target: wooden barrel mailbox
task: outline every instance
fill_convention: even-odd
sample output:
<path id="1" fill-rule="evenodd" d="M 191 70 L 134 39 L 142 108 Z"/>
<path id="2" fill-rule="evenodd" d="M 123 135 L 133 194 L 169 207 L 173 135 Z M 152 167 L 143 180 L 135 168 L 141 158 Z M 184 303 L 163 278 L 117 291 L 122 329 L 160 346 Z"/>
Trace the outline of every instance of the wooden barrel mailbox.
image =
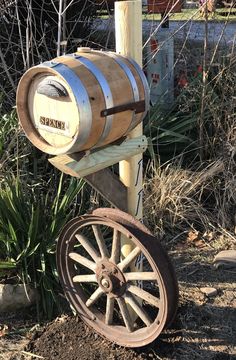
<path id="1" fill-rule="evenodd" d="M 49 154 L 56 155 L 73 153 L 104 146 L 122 137 L 131 131 L 136 125 L 142 121 L 149 107 L 149 90 L 147 82 L 142 70 L 135 61 L 112 52 L 97 51 L 86 48 L 79 48 L 76 53 L 59 57 L 51 61 L 43 63 L 28 70 L 21 79 L 17 90 L 17 110 L 20 122 L 26 135 L 33 144 L 41 150 Z"/>

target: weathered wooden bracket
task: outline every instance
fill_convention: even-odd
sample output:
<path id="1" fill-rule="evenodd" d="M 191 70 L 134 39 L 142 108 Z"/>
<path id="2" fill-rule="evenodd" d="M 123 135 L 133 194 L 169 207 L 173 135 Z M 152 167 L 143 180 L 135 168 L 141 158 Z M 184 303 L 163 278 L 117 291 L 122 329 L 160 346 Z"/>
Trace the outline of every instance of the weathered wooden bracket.
<path id="1" fill-rule="evenodd" d="M 100 194 L 113 206 L 127 213 L 127 189 L 123 183 L 119 179 L 119 177 L 108 168 L 107 168 L 86 176 L 84 180 L 88 183 Z"/>
<path id="2" fill-rule="evenodd" d="M 147 149 L 148 142 L 146 136 L 142 136 L 132 139 L 127 139 L 118 145 L 108 145 L 107 147 L 87 153 L 79 153 L 64 155 L 60 155 L 49 159 L 49 162 L 61 171 L 74 177 L 83 178 L 92 186 L 114 206 L 124 211 L 127 211 L 127 189 L 119 179 L 120 178 L 107 168 L 121 161 L 143 152 Z"/>

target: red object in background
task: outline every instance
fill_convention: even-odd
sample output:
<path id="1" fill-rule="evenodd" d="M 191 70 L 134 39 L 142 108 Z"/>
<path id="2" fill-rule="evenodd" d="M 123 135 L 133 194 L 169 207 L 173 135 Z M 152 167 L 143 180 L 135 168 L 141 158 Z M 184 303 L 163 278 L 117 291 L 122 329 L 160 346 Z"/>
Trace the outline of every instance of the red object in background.
<path id="1" fill-rule="evenodd" d="M 203 69 L 202 65 L 198 65 L 197 67 L 197 71 L 194 73 L 194 77 L 202 76 L 203 70 Z"/>
<path id="2" fill-rule="evenodd" d="M 187 87 L 188 83 L 187 74 L 183 71 L 181 71 L 179 75 L 179 77 L 177 81 L 177 85 L 181 88 L 183 88 Z"/>
<path id="3" fill-rule="evenodd" d="M 181 12 L 183 4 L 183 0 L 148 0 L 148 13 L 159 13 L 163 14 L 168 12 L 175 13 Z"/>
<path id="4" fill-rule="evenodd" d="M 151 52 L 153 53 L 157 51 L 158 49 L 158 42 L 155 38 L 151 38 L 150 42 L 151 48 Z"/>

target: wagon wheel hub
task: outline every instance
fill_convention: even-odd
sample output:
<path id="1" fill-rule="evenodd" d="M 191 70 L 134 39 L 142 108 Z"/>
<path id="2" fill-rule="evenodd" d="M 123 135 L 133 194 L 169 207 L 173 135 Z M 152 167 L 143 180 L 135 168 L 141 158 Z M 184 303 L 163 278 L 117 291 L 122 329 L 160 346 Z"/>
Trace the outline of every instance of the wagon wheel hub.
<path id="1" fill-rule="evenodd" d="M 103 261 L 98 264 L 96 271 L 97 279 L 99 285 L 103 291 L 111 297 L 119 297 L 123 295 L 126 289 L 126 282 L 124 276 L 122 272 L 116 265 L 111 262 L 107 261 Z"/>

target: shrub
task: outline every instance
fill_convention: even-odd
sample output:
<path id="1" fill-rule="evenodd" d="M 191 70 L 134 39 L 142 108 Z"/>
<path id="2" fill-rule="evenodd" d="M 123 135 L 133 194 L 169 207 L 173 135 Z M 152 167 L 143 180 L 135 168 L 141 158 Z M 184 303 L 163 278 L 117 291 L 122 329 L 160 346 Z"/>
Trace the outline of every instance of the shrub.
<path id="1" fill-rule="evenodd" d="M 79 203 L 75 201 L 81 193 L 84 184 L 83 180 L 78 180 L 72 177 L 69 182 L 61 175 L 59 182 L 31 184 L 31 185 L 19 180 L 15 177 L 10 177 L 1 183 L 0 200 L 0 269 L 7 269 L 14 270 L 15 280 L 25 284 L 30 284 L 36 288 L 39 295 L 38 304 L 44 316 L 51 318 L 56 309 L 60 304 L 58 300 L 58 293 L 60 286 L 58 281 L 55 260 L 56 240 L 62 228 L 65 224 L 78 209 Z"/>

